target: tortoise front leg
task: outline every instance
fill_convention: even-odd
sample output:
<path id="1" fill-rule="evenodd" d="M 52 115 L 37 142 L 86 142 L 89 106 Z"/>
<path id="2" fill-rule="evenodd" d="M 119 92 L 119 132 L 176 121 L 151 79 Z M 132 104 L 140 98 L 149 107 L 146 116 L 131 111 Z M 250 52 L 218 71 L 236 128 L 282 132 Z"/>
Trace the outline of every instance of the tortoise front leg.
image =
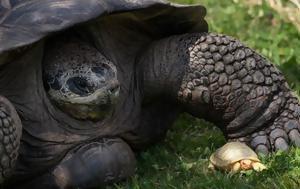
<path id="1" fill-rule="evenodd" d="M 14 107 L 13 106 L 7 99 L 1 96 L 0 97 L 0 166 L 0 184 L 11 175 L 15 166 L 17 158 L 18 158 L 18 151 L 20 143 L 20 140 L 22 132 L 22 127 L 21 122 Z"/>
<path id="2" fill-rule="evenodd" d="M 43 188 L 59 189 L 78 188 L 96 188 L 105 186 L 107 184 L 119 181 L 133 175 L 135 170 L 135 158 L 134 154 L 128 145 L 120 138 L 109 139 L 105 138 L 106 139 L 100 139 L 96 141 L 80 145 L 69 152 L 61 162 L 48 172 L 26 183 L 17 183 L 21 185 L 13 187 L 20 189 Z"/>
<path id="3" fill-rule="evenodd" d="M 240 162 L 235 162 L 232 166 L 232 168 L 230 172 L 234 173 L 238 173 L 241 169 L 241 165 Z"/>
<path id="4" fill-rule="evenodd" d="M 199 36 L 186 36 L 184 40 L 189 47 L 188 53 L 190 60 L 187 67 L 187 72 L 184 76 L 180 91 L 178 93 L 178 98 L 187 108 L 187 110 L 193 114 L 201 116 L 202 112 L 197 107 L 205 106 L 208 113 L 203 114 L 206 116 L 222 129 L 228 140 L 238 140 L 246 143 L 258 152 L 266 153 L 277 150 L 287 150 L 290 143 L 300 147 L 300 109 L 299 100 L 293 95 L 280 71 L 266 59 L 249 48 L 234 39 L 223 35 L 207 34 Z"/>
<path id="5" fill-rule="evenodd" d="M 238 140 L 249 145 L 258 152 L 266 153 L 277 150 L 286 150 L 293 144 L 300 147 L 300 106 L 299 101 L 289 88 L 281 72 L 266 59 L 238 41 L 230 37 L 224 35 L 207 33 L 201 34 L 189 34 L 167 38 L 152 44 L 140 60 L 146 68 L 143 73 L 143 83 L 145 94 L 158 95 L 164 94 L 175 101 L 187 112 L 195 116 L 205 119 L 214 123 L 221 129 L 228 140 Z"/>

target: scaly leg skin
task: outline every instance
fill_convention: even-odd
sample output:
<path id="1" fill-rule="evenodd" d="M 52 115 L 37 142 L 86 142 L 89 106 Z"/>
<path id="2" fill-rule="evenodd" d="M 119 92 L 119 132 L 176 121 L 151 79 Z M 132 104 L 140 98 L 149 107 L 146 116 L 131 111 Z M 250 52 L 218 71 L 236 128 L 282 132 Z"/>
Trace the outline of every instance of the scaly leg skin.
<path id="1" fill-rule="evenodd" d="M 290 143 L 300 147 L 300 126 L 299 122 L 300 116 L 300 109 L 299 100 L 293 95 L 280 71 L 266 59 L 238 41 L 230 37 L 224 35 L 208 33 L 197 33 L 169 37 L 153 43 L 144 54 L 139 58 L 144 69 L 142 77 L 145 94 L 168 96 L 168 99 L 175 99 L 176 103 L 183 107 L 183 110 L 195 116 L 205 119 L 214 123 L 221 129 L 228 140 L 238 141 L 243 142 L 249 145 L 257 152 L 267 153 L 271 151 L 280 150 L 288 150 Z"/>
<path id="2" fill-rule="evenodd" d="M 0 97 L 0 166 L 0 184 L 11 175 L 13 170 L 15 166 L 18 155 L 18 152 L 22 130 L 21 122 L 14 107 L 13 106 L 7 99 L 1 96 Z"/>
<path id="3" fill-rule="evenodd" d="M 187 107 L 187 111 L 195 115 L 201 116 L 202 111 L 196 111 L 202 107 L 206 107 L 205 117 L 214 122 L 221 128 L 227 139 L 246 143 L 252 147 L 256 152 L 260 152 L 265 154 L 271 151 L 282 150 L 287 150 L 290 143 L 300 147 L 300 108 L 299 101 L 295 95 L 293 95 L 280 71 L 266 59 L 238 41 L 230 37 L 217 34 L 195 34 L 182 36 L 180 47 L 186 49 L 189 62 L 186 67 L 186 71 L 180 91 L 178 93 L 178 99 Z"/>
<path id="4" fill-rule="evenodd" d="M 135 170 L 135 159 L 134 154 L 128 145 L 120 138 L 108 139 L 104 138 L 87 144 L 83 144 L 69 152 L 61 162 L 46 174 L 42 175 L 27 183 L 23 183 L 19 186 L 14 186 L 14 188 L 22 189 L 41 188 L 61 189 L 74 188 L 100 188 L 110 183 L 119 181 L 133 175 Z"/>

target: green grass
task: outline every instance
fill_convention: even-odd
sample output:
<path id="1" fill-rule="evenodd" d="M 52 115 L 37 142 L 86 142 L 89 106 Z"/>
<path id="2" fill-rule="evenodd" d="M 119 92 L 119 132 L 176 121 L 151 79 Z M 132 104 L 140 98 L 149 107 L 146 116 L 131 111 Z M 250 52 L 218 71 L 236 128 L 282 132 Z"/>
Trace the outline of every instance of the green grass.
<path id="1" fill-rule="evenodd" d="M 225 141 L 220 131 L 208 123 L 193 118 L 187 115 L 183 115 L 176 123 L 173 129 L 169 132 L 165 142 L 152 147 L 138 156 L 138 168 L 135 176 L 124 183 L 118 184 L 110 188 L 119 189 L 152 189 L 156 188 L 167 189 L 221 189 L 230 189 L 234 188 L 241 189 L 250 189 L 254 188 L 261 189 L 271 189 L 281 188 L 288 189 L 299 188 L 300 184 L 300 149 L 293 149 L 288 153 L 283 153 L 279 152 L 268 157 L 262 157 L 262 161 L 267 165 L 268 170 L 258 173 L 251 171 L 240 174 L 232 175 L 221 172 L 213 172 L 207 169 L 209 156 L 219 147 L 223 145 Z"/>
<path id="2" fill-rule="evenodd" d="M 108 188 L 123 189 L 143 189 L 164 188 L 203 189 L 207 188 L 214 189 L 237 188 L 241 189 L 254 188 L 286 188 L 288 189 L 300 187 L 300 149 L 292 149 L 287 153 L 276 153 L 271 156 L 262 158 L 262 160 L 269 168 L 268 170 L 258 173 L 250 171 L 242 174 L 232 175 L 219 172 L 212 172 L 207 169 L 209 156 L 219 147 L 223 145 L 225 141 L 220 131 L 212 125 L 203 121 L 193 118 L 187 115 L 183 115 L 177 121 L 164 142 L 152 147 L 138 156 L 138 166 L 136 175 L 127 181 Z M 239 39 L 245 44 L 255 49 L 267 57 L 282 70 L 294 91 L 300 92 L 300 34 L 293 25 L 285 22 L 280 15 L 271 9 L 265 4 L 261 6 L 250 7 L 244 4 L 242 0 L 177 0 L 178 3 L 199 3 L 206 6 L 208 10 L 207 20 L 209 24 L 211 32 L 224 33 L 235 37 Z"/>

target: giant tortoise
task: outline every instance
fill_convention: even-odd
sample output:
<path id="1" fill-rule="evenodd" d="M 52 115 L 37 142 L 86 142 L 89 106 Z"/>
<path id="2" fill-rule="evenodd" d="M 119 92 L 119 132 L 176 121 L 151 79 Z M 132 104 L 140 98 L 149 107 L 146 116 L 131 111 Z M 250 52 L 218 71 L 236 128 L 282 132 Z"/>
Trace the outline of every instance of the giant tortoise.
<path id="1" fill-rule="evenodd" d="M 202 5 L 186 6 L 169 3 L 163 0 L 0 0 L 0 166 L 0 178 L 5 188 L 91 188 L 108 184 L 131 176 L 135 169 L 135 153 L 163 139 L 167 131 L 180 113 L 186 112 L 192 115 L 212 122 L 221 129 L 227 140 L 245 142 L 257 152 L 267 153 L 278 150 L 287 150 L 290 145 L 300 146 L 300 108 L 298 99 L 292 93 L 280 71 L 265 58 L 235 39 L 221 34 L 209 33 L 207 24 L 204 19 L 206 12 Z"/>

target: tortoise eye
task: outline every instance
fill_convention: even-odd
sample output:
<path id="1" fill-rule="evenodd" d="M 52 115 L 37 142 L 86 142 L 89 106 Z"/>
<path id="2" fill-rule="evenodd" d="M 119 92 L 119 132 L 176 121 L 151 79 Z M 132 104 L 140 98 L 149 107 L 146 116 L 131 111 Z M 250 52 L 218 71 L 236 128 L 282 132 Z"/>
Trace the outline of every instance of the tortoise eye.
<path id="1" fill-rule="evenodd" d="M 93 92 L 93 87 L 89 85 L 88 81 L 84 78 L 80 77 L 73 77 L 69 79 L 68 78 L 67 84 L 70 91 L 81 96 L 85 96 Z"/>

